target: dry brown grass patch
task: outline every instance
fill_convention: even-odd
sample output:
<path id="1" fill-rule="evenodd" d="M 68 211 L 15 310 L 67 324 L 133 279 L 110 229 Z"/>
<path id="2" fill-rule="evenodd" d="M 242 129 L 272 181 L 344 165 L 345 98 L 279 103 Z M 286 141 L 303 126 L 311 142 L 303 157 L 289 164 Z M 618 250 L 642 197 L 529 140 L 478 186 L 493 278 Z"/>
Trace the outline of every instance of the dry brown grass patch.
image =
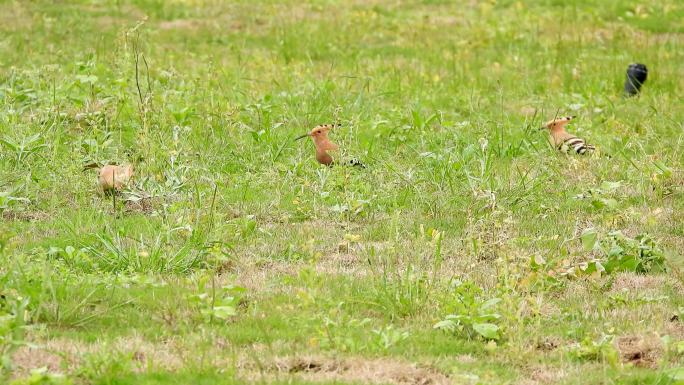
<path id="1" fill-rule="evenodd" d="M 545 384 L 555 384 L 559 382 L 565 375 L 563 371 L 557 368 L 555 368 L 541 365 L 532 367 L 529 372 L 529 377 L 518 384 L 532 385 Z"/>
<path id="2" fill-rule="evenodd" d="M 684 340 L 684 321 L 678 318 L 680 316 L 672 316 L 668 322 L 664 324 L 663 330 L 664 334 L 673 336 L 674 340 Z"/>
<path id="3" fill-rule="evenodd" d="M 51 216 L 47 213 L 42 211 L 18 211 L 6 210 L 1 213 L 0 217 L 4 220 L 13 221 L 34 222 L 47 220 Z"/>
<path id="4" fill-rule="evenodd" d="M 562 342 L 560 338 L 553 336 L 547 336 L 537 342 L 536 346 L 535 346 L 537 350 L 548 352 L 556 349 L 561 346 Z"/>
<path id="5" fill-rule="evenodd" d="M 334 381 L 355 382 L 371 384 L 422 385 L 432 385 L 449 384 L 450 380 L 447 376 L 431 367 L 420 366 L 407 361 L 394 360 L 386 358 L 378 359 L 369 359 L 357 357 L 353 358 L 334 358 L 319 356 L 276 357 L 270 365 L 262 366 L 262 372 L 254 372 L 254 365 L 247 365 L 247 370 L 243 375 L 248 379 L 259 379 L 284 375 L 308 381 Z"/>
<path id="6" fill-rule="evenodd" d="M 465 244 L 478 245 L 470 253 L 479 261 L 491 261 L 510 254 L 509 241 L 517 237 L 517 233 L 515 223 L 500 213 L 487 218 L 482 218 L 476 221 L 469 220 L 469 222 L 466 226 L 463 238 L 468 242 Z"/>
<path id="7" fill-rule="evenodd" d="M 0 4 L 0 31 L 13 31 L 30 29 L 34 25 L 32 16 L 26 6 L 27 5 L 17 1 L 11 1 Z"/>
<path id="8" fill-rule="evenodd" d="M 128 200 L 124 201 L 124 207 L 127 213 L 134 213 L 151 214 L 161 206 L 161 199 L 154 197 L 145 197 L 141 199 L 136 201 L 132 200 Z"/>
<path id="9" fill-rule="evenodd" d="M 56 372 L 65 371 L 70 372 L 81 366 L 87 355 L 96 354 L 109 354 L 113 352 L 129 354 L 139 370 L 150 367 L 155 367 L 165 370 L 176 370 L 183 367 L 185 360 L 181 356 L 178 349 L 173 341 L 162 343 L 151 343 L 137 336 L 118 338 L 110 343 L 87 343 L 66 339 L 55 339 L 39 343 L 35 346 L 25 346 L 18 349 L 13 356 L 13 362 L 16 369 L 15 375 L 19 377 L 27 374 L 33 369 L 47 367 L 50 372 Z"/>
<path id="10" fill-rule="evenodd" d="M 663 351 L 662 343 L 658 337 L 653 334 L 648 336 L 624 336 L 617 339 L 616 344 L 621 358 L 623 362 L 630 363 L 639 367 L 652 368 L 656 368 L 659 359 L 662 355 Z"/>
<path id="11" fill-rule="evenodd" d="M 657 292 L 670 285 L 676 283 L 666 276 L 662 275 L 647 275 L 628 272 L 620 273 L 616 276 L 611 289 L 611 292 L 619 292 L 624 291 L 637 292 L 642 295 L 646 292 Z"/>
<path id="12" fill-rule="evenodd" d="M 14 354 L 12 358 L 12 362 L 16 370 L 13 375 L 18 378 L 23 377 L 29 374 L 31 370 L 43 367 L 47 368 L 50 373 L 58 373 L 62 371 L 64 360 L 62 356 L 56 352 L 48 351 L 44 349 L 32 347 L 20 347 Z"/>
<path id="13" fill-rule="evenodd" d="M 368 271 L 364 265 L 362 257 L 354 253 L 347 252 L 345 253 L 335 253 L 329 254 L 319 259 L 316 265 L 316 271 L 319 273 L 335 275 L 340 274 L 351 275 L 359 277 L 367 275 Z"/>
<path id="14" fill-rule="evenodd" d="M 160 30 L 193 30 L 191 31 L 197 30 L 203 27 L 205 23 L 203 21 L 194 19 L 173 19 L 175 20 L 164 21 L 160 22 L 158 26 Z"/>

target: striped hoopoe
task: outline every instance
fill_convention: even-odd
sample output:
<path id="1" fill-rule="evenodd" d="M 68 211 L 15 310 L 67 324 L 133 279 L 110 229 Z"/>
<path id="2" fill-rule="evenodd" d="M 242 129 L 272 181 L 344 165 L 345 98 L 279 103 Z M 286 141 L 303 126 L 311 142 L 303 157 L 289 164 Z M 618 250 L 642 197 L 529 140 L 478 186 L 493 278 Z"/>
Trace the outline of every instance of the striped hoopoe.
<path id="1" fill-rule="evenodd" d="M 105 165 L 99 170 L 98 180 L 99 184 L 103 191 L 108 191 L 115 190 L 120 191 L 128 184 L 133 174 L 133 166 L 131 165 L 122 166 L 112 165 Z"/>
<path id="2" fill-rule="evenodd" d="M 550 134 L 550 141 L 554 147 L 563 152 L 574 152 L 582 155 L 595 150 L 594 146 L 586 143 L 584 139 L 578 137 L 568 133 L 565 129 L 565 127 L 576 116 L 564 117 L 555 119 L 548 122 L 541 129 L 548 129 Z"/>
<path id="3" fill-rule="evenodd" d="M 309 133 L 299 136 L 294 140 L 299 140 L 308 136 L 312 138 L 315 147 L 316 155 L 316 159 L 319 163 L 327 166 L 331 166 L 334 164 L 343 164 L 365 168 L 367 166 L 355 159 L 351 159 L 343 162 L 339 162 L 336 157 L 339 152 L 339 146 L 331 141 L 328 136 L 328 132 L 335 127 L 339 127 L 339 125 L 331 124 L 315 126 Z"/>

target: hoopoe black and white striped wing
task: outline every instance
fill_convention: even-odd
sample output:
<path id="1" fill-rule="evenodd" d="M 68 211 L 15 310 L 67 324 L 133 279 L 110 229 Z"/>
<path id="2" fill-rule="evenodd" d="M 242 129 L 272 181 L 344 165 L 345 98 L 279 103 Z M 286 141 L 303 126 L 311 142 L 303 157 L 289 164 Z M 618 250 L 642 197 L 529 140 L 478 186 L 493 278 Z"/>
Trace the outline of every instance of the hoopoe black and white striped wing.
<path id="1" fill-rule="evenodd" d="M 594 146 L 586 143 L 584 139 L 576 137 L 572 137 L 567 139 L 557 147 L 564 152 L 569 152 L 571 151 L 581 155 L 595 150 Z"/>
<path id="2" fill-rule="evenodd" d="M 355 158 L 350 158 L 346 163 L 347 165 L 356 167 L 365 168 L 366 168 L 366 165 L 364 164 L 359 160 Z"/>

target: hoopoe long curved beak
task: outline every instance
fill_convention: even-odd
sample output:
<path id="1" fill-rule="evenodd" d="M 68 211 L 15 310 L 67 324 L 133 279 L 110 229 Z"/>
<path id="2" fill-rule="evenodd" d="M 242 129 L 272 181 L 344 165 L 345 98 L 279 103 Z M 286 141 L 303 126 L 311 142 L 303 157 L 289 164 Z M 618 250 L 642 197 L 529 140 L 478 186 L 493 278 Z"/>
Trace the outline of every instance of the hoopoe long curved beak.
<path id="1" fill-rule="evenodd" d="M 311 134 L 305 133 L 307 134 L 304 134 L 300 136 L 299 136 L 293 140 L 297 141 L 306 137 L 310 135 Z"/>

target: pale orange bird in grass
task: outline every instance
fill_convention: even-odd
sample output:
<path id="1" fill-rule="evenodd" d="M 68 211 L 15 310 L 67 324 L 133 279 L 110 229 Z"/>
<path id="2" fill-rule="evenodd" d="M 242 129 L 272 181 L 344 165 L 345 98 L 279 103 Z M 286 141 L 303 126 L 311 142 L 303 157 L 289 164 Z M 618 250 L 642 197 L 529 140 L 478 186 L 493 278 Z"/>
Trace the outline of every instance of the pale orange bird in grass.
<path id="1" fill-rule="evenodd" d="M 309 133 L 299 136 L 294 140 L 299 140 L 308 136 L 312 138 L 315 147 L 316 155 L 316 159 L 319 163 L 327 166 L 331 166 L 334 164 L 345 164 L 365 168 L 366 166 L 355 158 L 344 162 L 339 162 L 335 159 L 339 156 L 339 146 L 331 141 L 328 136 L 328 132 L 335 127 L 339 127 L 339 125 L 331 124 L 315 126 Z"/>
<path id="2" fill-rule="evenodd" d="M 550 140 L 554 147 L 563 152 L 567 152 L 571 151 L 583 155 L 588 152 L 591 152 L 595 150 L 594 146 L 586 143 L 585 140 L 569 133 L 565 130 L 565 126 L 576 116 L 571 116 L 554 119 L 548 122 L 541 129 L 548 129 L 550 134 Z"/>
<path id="3" fill-rule="evenodd" d="M 100 170 L 98 176 L 98 182 L 103 191 L 121 191 L 129 182 L 133 174 L 133 166 L 131 165 L 122 166 L 114 165 L 105 165 Z"/>

